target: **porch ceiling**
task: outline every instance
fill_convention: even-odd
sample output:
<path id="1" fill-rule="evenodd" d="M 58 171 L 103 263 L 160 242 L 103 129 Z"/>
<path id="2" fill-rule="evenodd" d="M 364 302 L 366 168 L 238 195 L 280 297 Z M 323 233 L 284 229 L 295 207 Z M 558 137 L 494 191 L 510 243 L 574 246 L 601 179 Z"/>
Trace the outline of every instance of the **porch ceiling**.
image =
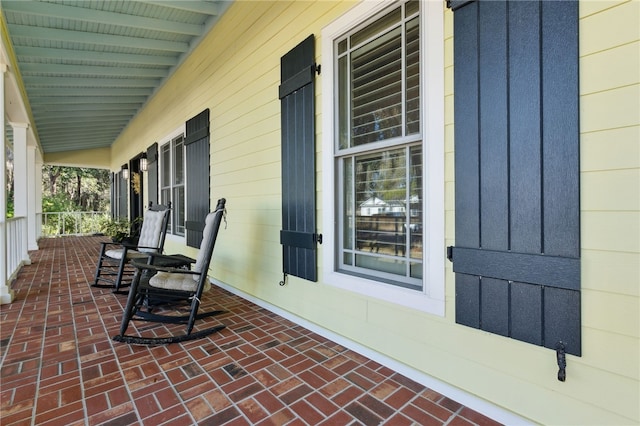
<path id="1" fill-rule="evenodd" d="M 154 0 L 119 0 L 115 1 L 79 0 L 0 0 L 0 6 L 18 67 L 17 74 L 21 77 L 33 118 L 33 129 L 44 153 L 109 147 L 146 102 L 192 51 L 233 0 Z"/>

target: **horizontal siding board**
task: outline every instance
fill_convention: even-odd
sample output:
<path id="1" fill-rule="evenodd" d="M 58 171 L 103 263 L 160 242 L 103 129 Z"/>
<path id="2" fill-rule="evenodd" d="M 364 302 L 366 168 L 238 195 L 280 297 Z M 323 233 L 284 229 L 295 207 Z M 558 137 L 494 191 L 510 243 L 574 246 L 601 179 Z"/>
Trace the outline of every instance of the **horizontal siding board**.
<path id="1" fill-rule="evenodd" d="M 585 133 L 606 130 L 620 129 L 629 127 L 635 130 L 637 136 L 638 117 L 640 113 L 640 106 L 638 102 L 640 98 L 640 84 L 611 89 L 606 91 L 581 96 L 581 131 Z"/>
<path id="2" fill-rule="evenodd" d="M 587 211 L 582 213 L 581 220 L 583 222 L 582 243 L 582 249 L 601 250 L 605 250 L 615 252 L 640 253 L 640 222 L 638 212 L 620 211 Z"/>
<path id="3" fill-rule="evenodd" d="M 636 284 L 640 282 L 640 268 L 636 267 L 640 264 L 640 252 L 629 252 L 582 249 L 582 256 L 583 265 L 582 272 L 583 276 L 582 283 L 583 290 L 593 290 L 597 292 L 602 292 L 622 295 L 629 298 L 635 304 L 640 297 L 640 287 Z M 588 226 L 594 226 L 592 223 Z"/>
<path id="4" fill-rule="evenodd" d="M 581 176 L 581 181 L 583 186 L 590 188 L 590 190 L 583 193 L 581 199 L 581 206 L 584 211 L 604 211 L 608 210 L 617 211 L 627 211 L 640 212 L 640 168 L 635 169 L 603 171 L 584 173 Z M 617 188 L 613 192 L 611 188 Z"/>
<path id="5" fill-rule="evenodd" d="M 594 93 L 607 90 L 611 88 L 629 86 L 638 83 L 640 72 L 640 40 L 619 46 L 594 54 L 588 55 L 581 58 L 580 63 L 580 68 L 589 68 L 591 72 L 581 75 L 581 93 L 586 94 Z"/>
<path id="6" fill-rule="evenodd" d="M 600 12 L 588 16 L 584 16 L 581 20 L 581 33 L 580 42 L 581 55 L 585 55 L 603 52 L 610 48 L 623 45 L 633 41 L 638 40 L 638 16 L 640 16 L 640 3 L 636 1 L 627 1 L 616 4 L 612 2 L 595 2 L 583 1 L 579 3 L 582 10 L 586 4 L 599 4 L 606 5 L 607 9 Z"/>

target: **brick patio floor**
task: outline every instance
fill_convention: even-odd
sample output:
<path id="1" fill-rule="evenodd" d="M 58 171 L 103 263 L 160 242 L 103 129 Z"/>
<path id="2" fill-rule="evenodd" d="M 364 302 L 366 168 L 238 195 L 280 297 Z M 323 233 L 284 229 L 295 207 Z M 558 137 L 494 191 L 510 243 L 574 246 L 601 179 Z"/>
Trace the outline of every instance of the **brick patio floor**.
<path id="1" fill-rule="evenodd" d="M 498 423 L 436 392 L 267 310 L 215 286 L 203 299 L 203 309 L 224 309 L 228 313 L 204 321 L 225 323 L 228 327 L 221 332 L 199 340 L 172 345 L 149 347 L 116 343 L 110 339 L 118 330 L 125 296 L 90 287 L 101 237 L 67 237 L 40 240 L 40 250 L 31 253 L 32 264 L 24 267 L 12 287 L 17 301 L 0 307 L 0 344 L 2 359 L 0 365 L 1 425 L 12 425 L 315 425 L 494 425 Z M 137 323 L 137 331 L 157 333 L 165 331 L 162 326 Z"/>

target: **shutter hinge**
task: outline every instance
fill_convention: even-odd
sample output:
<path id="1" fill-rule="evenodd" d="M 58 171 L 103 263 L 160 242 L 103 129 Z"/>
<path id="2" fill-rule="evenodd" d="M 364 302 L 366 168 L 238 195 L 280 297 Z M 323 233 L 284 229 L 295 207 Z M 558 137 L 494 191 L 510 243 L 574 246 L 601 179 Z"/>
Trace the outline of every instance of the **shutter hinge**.
<path id="1" fill-rule="evenodd" d="M 453 246 L 448 246 L 447 249 L 447 259 L 452 262 L 453 262 Z"/>
<path id="2" fill-rule="evenodd" d="M 319 75 L 321 74 L 321 64 L 314 64 L 314 68 L 315 72 Z"/>
<path id="3" fill-rule="evenodd" d="M 318 234 L 314 233 L 313 235 L 313 239 L 316 244 L 322 244 L 322 234 Z"/>
<path id="4" fill-rule="evenodd" d="M 556 354 L 557 362 L 559 369 L 557 376 L 557 379 L 563 383 L 566 379 L 566 358 L 565 345 L 561 340 L 556 343 Z"/>

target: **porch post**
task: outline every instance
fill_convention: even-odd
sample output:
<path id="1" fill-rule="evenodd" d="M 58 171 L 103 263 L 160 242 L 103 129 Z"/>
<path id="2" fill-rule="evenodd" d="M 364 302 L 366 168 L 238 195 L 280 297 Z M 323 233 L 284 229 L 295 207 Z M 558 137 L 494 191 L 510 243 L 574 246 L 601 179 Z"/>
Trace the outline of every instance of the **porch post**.
<path id="1" fill-rule="evenodd" d="M 5 99 L 5 87 L 4 83 L 7 66 L 0 58 L 0 127 L 2 130 L 2 142 L 0 152 L 0 168 L 2 169 L 0 175 L 0 304 L 7 304 L 12 302 L 15 297 L 14 293 L 8 285 L 7 254 L 6 211 L 7 211 L 6 190 L 6 137 L 4 99 Z"/>
<path id="2" fill-rule="evenodd" d="M 34 148 L 36 157 L 35 158 L 35 211 L 34 235 L 35 241 L 35 249 L 39 249 L 37 242 L 42 234 L 42 179 L 43 159 L 40 151 Z"/>
<path id="3" fill-rule="evenodd" d="M 26 246 L 28 250 L 38 250 L 38 246 L 36 229 L 37 225 L 37 191 L 39 180 L 37 179 L 38 175 L 37 171 L 38 165 L 36 161 L 37 149 L 35 146 L 27 146 L 27 203 L 27 244 Z"/>
<path id="4" fill-rule="evenodd" d="M 28 220 L 29 214 L 29 196 L 31 192 L 29 184 L 29 174 L 33 172 L 34 164 L 29 171 L 27 136 L 28 123 L 18 123 L 10 122 L 13 129 L 14 165 L 14 216 L 25 218 L 25 224 Z M 30 259 L 28 253 L 28 227 L 21 232 L 22 243 L 21 246 L 23 248 L 22 253 L 19 253 L 20 257 L 26 264 L 30 264 Z M 35 208 L 33 208 L 33 214 L 35 214 Z"/>

